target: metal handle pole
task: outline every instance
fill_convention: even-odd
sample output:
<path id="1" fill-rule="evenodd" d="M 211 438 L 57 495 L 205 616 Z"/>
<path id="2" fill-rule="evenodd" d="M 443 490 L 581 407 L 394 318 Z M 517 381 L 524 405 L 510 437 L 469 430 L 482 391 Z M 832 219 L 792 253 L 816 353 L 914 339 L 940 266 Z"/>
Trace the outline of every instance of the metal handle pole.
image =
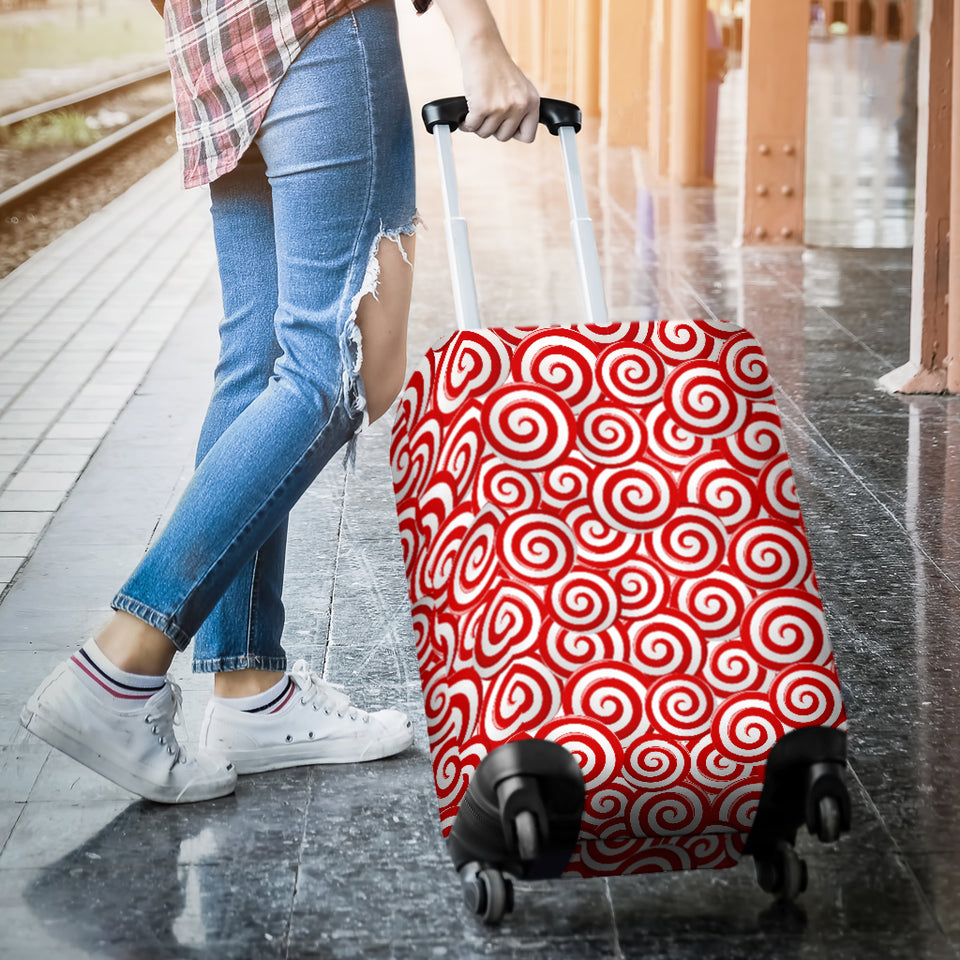
<path id="1" fill-rule="evenodd" d="M 583 300 L 586 310 L 588 323 L 602 325 L 608 322 L 599 261 L 592 221 L 589 217 L 573 127 L 563 126 L 558 131 L 561 143 L 571 215 L 571 232 Z"/>
<path id="2" fill-rule="evenodd" d="M 459 330 L 480 329 L 480 318 L 466 222 L 460 213 L 459 198 L 453 157 L 451 129 L 443 124 L 438 124 L 433 130 L 438 152 L 443 197 L 446 215 L 445 228 L 453 291 L 456 318 Z"/>

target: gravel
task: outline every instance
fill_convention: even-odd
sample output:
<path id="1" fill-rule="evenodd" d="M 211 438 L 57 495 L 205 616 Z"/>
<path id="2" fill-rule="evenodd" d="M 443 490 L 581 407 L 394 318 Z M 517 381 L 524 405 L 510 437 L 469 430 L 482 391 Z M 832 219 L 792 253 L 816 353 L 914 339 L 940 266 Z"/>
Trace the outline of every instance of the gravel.
<path id="1" fill-rule="evenodd" d="M 6 212 L 0 226 L 0 277 L 5 276 L 35 253 L 118 196 L 151 171 L 174 155 L 176 151 L 174 123 L 171 119 L 143 133 L 119 149 L 96 161 L 78 174 L 65 176 L 42 194 L 31 198 L 20 208 Z"/>

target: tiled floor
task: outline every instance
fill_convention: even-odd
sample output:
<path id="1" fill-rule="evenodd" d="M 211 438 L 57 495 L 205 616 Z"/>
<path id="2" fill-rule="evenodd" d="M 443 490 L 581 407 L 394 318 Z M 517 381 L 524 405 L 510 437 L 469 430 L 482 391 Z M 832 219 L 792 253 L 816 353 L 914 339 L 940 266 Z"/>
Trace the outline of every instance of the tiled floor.
<path id="1" fill-rule="evenodd" d="M 0 338 L 20 352 L 0 374 L 16 415 L 0 423 L 0 468 L 8 470 L 0 504 L 0 542 L 15 578 L 0 603 L 0 954 L 12 958 L 521 957 L 570 958 L 957 958 L 960 954 L 960 820 L 957 815 L 960 659 L 955 637 L 960 601 L 960 537 L 955 530 L 960 498 L 960 415 L 952 399 L 892 397 L 876 390 L 876 379 L 906 359 L 911 254 L 892 238 L 887 247 L 851 249 L 864 207 L 836 203 L 851 172 L 815 184 L 821 246 L 772 252 L 735 247 L 736 193 L 723 177 L 717 190 L 675 191 L 643 182 L 643 160 L 632 152 L 600 149 L 589 125 L 581 146 L 613 316 L 714 315 L 739 320 L 756 333 L 768 352 L 852 719 L 851 769 L 855 830 L 834 848 L 804 842 L 812 883 L 794 908 L 778 908 L 757 888 L 748 862 L 731 871 L 520 886 L 517 912 L 495 931 L 466 916 L 440 837 L 386 456 L 388 424 L 376 425 L 361 441 L 356 475 L 332 468 L 309 491 L 291 517 L 287 646 L 366 703 L 402 703 L 416 720 L 417 744 L 396 760 L 350 768 L 303 769 L 245 778 L 232 798 L 182 809 L 140 803 L 24 734 L 15 720 L 22 702 L 46 670 L 99 625 L 112 591 L 141 553 L 187 478 L 216 346 L 217 293 L 203 195 L 178 193 L 168 166 L 0 285 Z M 457 140 L 464 197 L 486 323 L 579 320 L 556 143 L 544 135 L 533 148 Z M 420 136 L 420 195 L 428 230 L 420 236 L 409 353 L 414 360 L 450 326 L 452 314 L 431 141 Z M 194 739 L 209 682 L 180 662 L 187 744 Z M 818 62 L 812 81 L 829 89 L 836 58 L 868 65 L 876 60 L 862 42 L 843 40 Z M 724 100 L 727 136 L 720 158 L 735 156 L 736 75 Z M 450 92 L 419 71 L 411 77 L 414 101 Z M 886 146 L 871 155 L 890 183 L 904 168 Z M 865 99 L 855 114 L 863 136 L 885 123 Z M 906 191 L 881 216 L 908 223 L 913 213 Z M 486 179 L 504 185 L 494 194 L 476 187 Z"/>

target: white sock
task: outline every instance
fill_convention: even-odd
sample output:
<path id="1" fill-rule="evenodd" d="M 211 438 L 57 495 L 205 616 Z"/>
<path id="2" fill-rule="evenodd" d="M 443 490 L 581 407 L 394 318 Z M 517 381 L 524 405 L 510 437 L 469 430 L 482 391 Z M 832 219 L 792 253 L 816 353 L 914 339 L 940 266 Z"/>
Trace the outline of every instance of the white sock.
<path id="1" fill-rule="evenodd" d="M 234 698 L 214 697 L 217 702 L 238 710 L 246 712 L 267 714 L 276 712 L 286 705 L 297 686 L 289 675 L 284 675 L 277 683 L 265 691 L 251 696 Z"/>
<path id="2" fill-rule="evenodd" d="M 91 638 L 70 660 L 70 667 L 92 692 L 115 705 L 132 709 L 138 708 L 163 688 L 165 683 L 165 676 L 148 676 L 126 672 L 115 666 Z"/>

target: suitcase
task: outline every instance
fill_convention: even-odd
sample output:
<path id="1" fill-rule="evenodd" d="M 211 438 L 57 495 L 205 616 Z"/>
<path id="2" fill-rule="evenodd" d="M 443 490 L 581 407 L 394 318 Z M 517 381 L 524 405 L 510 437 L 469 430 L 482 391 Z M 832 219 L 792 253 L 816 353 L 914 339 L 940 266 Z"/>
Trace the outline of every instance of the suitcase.
<path id="1" fill-rule="evenodd" d="M 830 843 L 850 827 L 850 802 L 843 778 L 847 720 L 766 361 L 755 338 L 735 324 L 706 320 L 610 323 L 606 316 L 598 259 L 576 155 L 579 109 L 561 101 L 543 100 L 540 119 L 561 142 L 572 214 L 571 227 L 586 315 L 584 325 L 480 329 L 465 223 L 460 215 L 450 136 L 467 112 L 462 97 L 426 104 L 423 119 L 437 141 L 447 216 L 447 238 L 459 330 L 430 349 L 403 392 L 391 438 L 391 462 L 442 828 L 470 910 L 492 924 L 513 908 L 512 878 L 599 876 L 734 866 L 745 853 L 754 856 L 759 885 L 783 902 L 806 888 L 806 868 L 793 847 L 800 826 Z"/>

